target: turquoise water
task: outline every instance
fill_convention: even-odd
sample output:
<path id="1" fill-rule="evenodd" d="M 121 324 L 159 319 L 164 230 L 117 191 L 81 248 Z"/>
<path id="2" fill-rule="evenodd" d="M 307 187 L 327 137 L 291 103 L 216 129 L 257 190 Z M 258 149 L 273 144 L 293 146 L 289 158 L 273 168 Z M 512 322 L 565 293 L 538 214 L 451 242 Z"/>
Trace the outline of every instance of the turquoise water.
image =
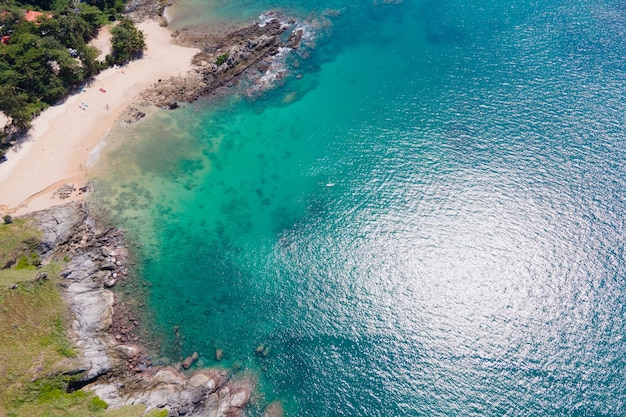
<path id="1" fill-rule="evenodd" d="M 203 102 L 154 117 L 122 132 L 127 144 L 108 158 L 116 166 L 108 180 L 101 180 L 96 197 L 137 243 L 139 277 L 150 282 L 150 303 L 162 355 L 176 361 L 198 350 L 203 367 L 215 365 L 215 349 L 224 349 L 223 365 L 259 373 L 261 395 L 248 413 L 259 416 L 265 402 L 282 400 L 290 416 L 626 416 L 626 172 L 626 63 L 626 9 L 621 1 L 430 1 L 377 4 L 373 2 L 322 1 L 307 3 L 240 0 L 209 3 L 214 19 L 248 19 L 269 8 L 280 7 L 301 16 L 329 8 L 339 9 L 308 59 L 300 61 L 286 84 L 253 101 L 235 98 L 223 103 Z M 181 4 L 201 17 L 202 2 Z M 253 352 L 260 344 L 268 348 L 266 357 Z"/>

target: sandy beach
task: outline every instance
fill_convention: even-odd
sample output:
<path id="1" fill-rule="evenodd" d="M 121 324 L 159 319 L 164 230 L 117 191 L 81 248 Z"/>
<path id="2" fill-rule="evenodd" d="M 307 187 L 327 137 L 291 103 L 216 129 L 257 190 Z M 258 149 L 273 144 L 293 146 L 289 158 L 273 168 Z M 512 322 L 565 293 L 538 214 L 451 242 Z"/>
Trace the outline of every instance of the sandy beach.
<path id="1" fill-rule="evenodd" d="M 0 214 L 23 214 L 81 198 L 85 195 L 74 191 L 69 198 L 63 200 L 53 194 L 64 184 L 70 184 L 78 190 L 86 184 L 88 173 L 86 165 L 90 152 L 96 147 L 128 106 L 134 103 L 141 92 L 159 80 L 186 73 L 191 67 L 191 59 L 200 50 L 172 45 L 169 30 L 150 20 L 137 25 L 144 33 L 147 48 L 142 59 L 131 62 L 123 67 L 107 69 L 101 73 L 80 92 L 70 96 L 61 104 L 48 109 L 35 119 L 27 141 L 7 152 L 8 161 L 0 164 Z M 106 29 L 101 36 L 109 37 Z"/>

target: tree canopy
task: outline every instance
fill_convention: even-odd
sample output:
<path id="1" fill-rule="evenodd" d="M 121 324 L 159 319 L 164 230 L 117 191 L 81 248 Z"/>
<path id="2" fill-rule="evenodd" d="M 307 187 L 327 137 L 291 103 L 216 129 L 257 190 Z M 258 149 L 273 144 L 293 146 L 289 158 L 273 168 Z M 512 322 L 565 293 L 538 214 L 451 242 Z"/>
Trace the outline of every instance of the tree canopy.
<path id="1" fill-rule="evenodd" d="M 140 55 L 145 46 L 142 32 L 138 30 L 130 19 L 124 17 L 111 31 L 113 35 L 112 55 L 104 62 L 97 61 L 98 51 L 88 45 L 101 26 L 117 19 L 117 15 L 124 7 L 124 0 L 91 0 L 84 2 L 73 0 L 4 0 L 0 9 L 0 110 L 10 118 L 14 126 L 20 129 L 27 129 L 33 117 L 47 107 L 66 97 L 71 90 L 109 65 L 120 64 Z M 25 19 L 28 10 L 35 10 L 42 14 L 30 12 L 31 19 Z"/>
<path id="2" fill-rule="evenodd" d="M 120 19 L 119 24 L 111 29 L 112 39 L 112 51 L 110 61 L 115 64 L 121 64 L 140 56 L 145 47 L 145 43 L 143 33 L 137 29 L 131 19 L 124 17 Z"/>

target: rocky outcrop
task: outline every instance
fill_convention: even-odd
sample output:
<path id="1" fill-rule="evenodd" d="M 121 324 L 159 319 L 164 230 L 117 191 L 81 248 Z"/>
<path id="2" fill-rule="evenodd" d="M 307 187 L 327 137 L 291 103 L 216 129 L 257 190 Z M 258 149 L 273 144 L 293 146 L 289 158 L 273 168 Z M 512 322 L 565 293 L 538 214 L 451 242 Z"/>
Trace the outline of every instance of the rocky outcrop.
<path id="1" fill-rule="evenodd" d="M 161 368 L 144 372 L 142 375 L 119 380 L 95 384 L 91 388 L 97 395 L 111 405 L 118 406 L 129 404 L 147 404 L 149 409 L 160 408 L 169 410 L 169 416 L 188 416 L 207 417 L 230 416 L 235 417 L 243 415 L 245 407 L 250 400 L 255 384 L 253 378 L 247 376 L 231 380 L 228 371 L 212 369 L 198 371 L 189 377 L 184 375 L 173 368 Z"/>
<path id="2" fill-rule="evenodd" d="M 154 1 L 152 0 L 129 0 L 125 2 L 125 13 L 137 20 L 153 19 L 158 21 L 160 20 L 164 26 L 168 24 L 164 16 L 165 8 L 171 5 L 173 1 L 167 0 Z"/>
<path id="3" fill-rule="evenodd" d="M 74 319 L 72 324 L 73 338 L 76 345 L 82 351 L 86 365 L 86 373 L 82 380 L 91 380 L 112 370 L 113 364 L 108 354 L 111 343 L 106 332 L 112 322 L 112 307 L 114 300 L 114 296 L 112 292 L 103 288 L 104 282 L 109 273 L 105 271 L 101 271 L 90 253 L 83 253 L 73 258 L 62 273 L 65 277 L 63 285 L 63 295 L 74 314 Z"/>
<path id="4" fill-rule="evenodd" d="M 213 93 L 221 87 L 236 84 L 239 80 L 238 76 L 248 69 L 255 68 L 259 71 L 252 71 L 257 79 L 263 79 L 264 88 L 270 84 L 262 77 L 271 78 L 272 82 L 282 79 L 286 72 L 283 65 L 284 51 L 299 49 L 305 32 L 295 20 L 285 18 L 276 13 L 270 12 L 262 17 L 262 22 L 253 24 L 223 35 L 186 30 L 173 33 L 175 41 L 180 44 L 200 48 L 201 52 L 196 55 L 192 62 L 194 69 L 186 75 L 165 80 L 161 80 L 142 94 L 143 100 L 164 108 L 176 108 L 178 102 L 192 102 L 205 95 Z M 281 60 L 281 69 L 276 69 L 272 62 Z"/>
<path id="5" fill-rule="evenodd" d="M 241 416 L 255 386 L 254 378 L 247 376 L 234 377 L 232 371 L 212 369 L 201 370 L 188 377 L 173 368 L 151 367 L 135 338 L 128 331 L 129 317 L 119 318 L 115 294 L 107 288 L 113 287 L 119 279 L 126 279 L 127 271 L 125 263 L 127 256 L 120 231 L 112 228 L 102 229 L 90 215 L 85 203 L 72 203 L 29 215 L 43 233 L 40 253 L 45 262 L 56 261 L 63 263 L 61 288 L 63 296 L 71 310 L 73 318 L 68 334 L 81 354 L 78 361 L 73 362 L 73 369 L 68 373 L 77 375 L 77 385 L 93 390 L 113 408 L 129 404 L 144 404 L 150 409 L 159 408 L 168 410 L 168 416 L 198 416 L 202 417 Z M 195 352 L 180 367 L 187 369 L 199 358 Z M 134 326 L 139 324 L 131 318 Z"/>
<path id="6" fill-rule="evenodd" d="M 48 256 L 57 248 L 68 243 L 74 235 L 76 230 L 83 222 L 85 217 L 81 211 L 77 209 L 73 204 L 54 207 L 53 209 L 37 212 L 31 215 L 34 224 L 38 226 L 43 233 L 40 249 L 43 256 Z"/>
<path id="7" fill-rule="evenodd" d="M 63 295 L 73 314 L 70 337 L 82 353 L 82 380 L 90 380 L 113 370 L 113 363 L 108 353 L 111 344 L 106 331 L 111 324 L 114 297 L 113 293 L 103 288 L 105 281 L 111 272 L 101 268 L 104 261 L 98 245 L 95 232 L 86 221 L 87 213 L 84 205 L 68 204 L 33 214 L 33 222 L 43 230 L 42 255 L 49 260 L 52 258 L 69 260 L 60 274 L 63 279 L 61 286 Z"/>

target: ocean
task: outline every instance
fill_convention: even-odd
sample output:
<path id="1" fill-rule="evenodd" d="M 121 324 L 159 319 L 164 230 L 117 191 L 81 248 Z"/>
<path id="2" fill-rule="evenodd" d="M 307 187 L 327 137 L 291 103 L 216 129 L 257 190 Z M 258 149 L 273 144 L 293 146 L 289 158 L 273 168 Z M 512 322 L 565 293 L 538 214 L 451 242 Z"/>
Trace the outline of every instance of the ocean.
<path id="1" fill-rule="evenodd" d="M 147 299 L 148 328 L 157 344 L 155 362 L 179 361 L 197 350 L 200 366 L 220 366 L 259 376 L 259 388 L 247 415 L 259 417 L 268 402 L 281 401 L 288 416 L 626 416 L 626 3 L 620 0 L 565 1 L 423 0 L 388 1 L 182 0 L 168 11 L 173 29 L 252 22 L 269 9 L 313 23 L 306 56 L 294 51 L 285 60 L 288 77 L 273 88 L 251 98 L 237 94 L 217 100 L 204 99 L 174 111 L 162 111 L 136 124 L 117 128 L 107 140 L 124 142 L 105 156 L 106 174 L 97 178 L 94 200 L 116 225 L 126 229 L 137 260 L 133 273 Z M 215 349 L 223 350 L 223 360 L 216 362 Z"/>

